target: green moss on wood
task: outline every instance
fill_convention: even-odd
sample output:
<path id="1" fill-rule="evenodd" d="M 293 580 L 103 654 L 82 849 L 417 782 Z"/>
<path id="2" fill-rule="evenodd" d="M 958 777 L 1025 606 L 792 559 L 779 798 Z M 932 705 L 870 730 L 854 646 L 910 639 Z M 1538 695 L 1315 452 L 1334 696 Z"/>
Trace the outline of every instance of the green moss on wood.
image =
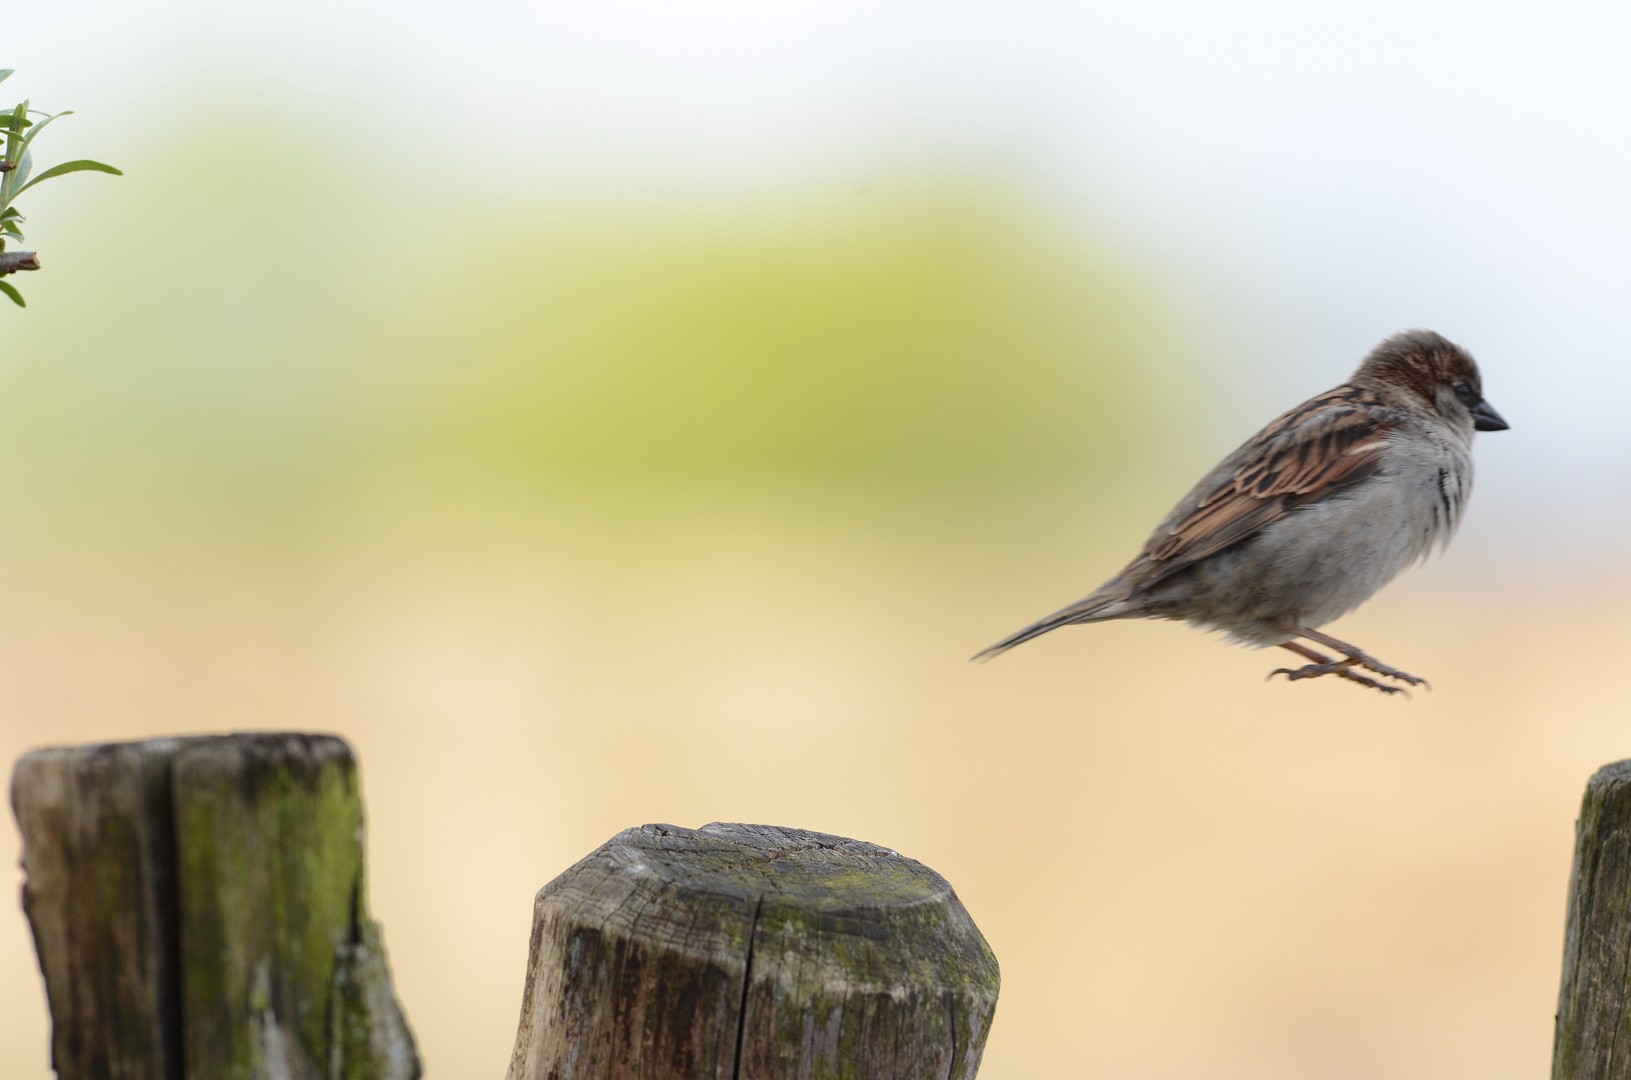
<path id="1" fill-rule="evenodd" d="M 974 1077 L 1000 987 L 996 960 L 946 881 L 927 867 L 876 845 L 800 830 L 717 824 L 694 830 L 658 825 L 625 831 L 541 890 L 537 902 L 527 990 L 510 1080 L 539 1080 L 571 1072 L 616 1080 L 684 1075 L 750 1080 L 762 1078 Z"/>
<path id="2" fill-rule="evenodd" d="M 89 1080 L 114 1075 L 145 1080 L 256 1080 L 412 1080 L 420 1074 L 413 1042 L 392 993 L 378 927 L 367 918 L 364 888 L 361 802 L 354 757 L 343 741 L 326 735 L 256 734 L 37 752 L 20 763 L 12 794 L 24 829 L 34 902 L 30 910 L 51 995 L 55 1041 L 69 1047 L 90 1046 L 84 1069 L 58 1067 L 61 1080 Z M 140 993 L 104 994 L 88 1005 L 80 999 L 134 955 L 155 958 Z M 158 913 L 132 928 L 129 911 Z M 138 774 L 144 787 L 130 796 L 127 776 Z M 107 1067 L 122 1054 L 143 1065 Z M 156 1039 L 175 1052 L 154 1052 Z"/>

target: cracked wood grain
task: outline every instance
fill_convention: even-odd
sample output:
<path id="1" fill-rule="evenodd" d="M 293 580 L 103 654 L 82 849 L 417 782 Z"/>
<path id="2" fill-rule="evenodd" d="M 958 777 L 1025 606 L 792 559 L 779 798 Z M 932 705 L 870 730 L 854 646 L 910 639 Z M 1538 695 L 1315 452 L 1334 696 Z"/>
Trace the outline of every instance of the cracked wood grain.
<path id="1" fill-rule="evenodd" d="M 1630 759 L 1602 767 L 1588 782 L 1576 828 L 1576 843 L 1569 891 L 1561 984 L 1554 1037 L 1553 1080 L 1631 1080 L 1631 934 L 1631 763 Z"/>
<path id="2" fill-rule="evenodd" d="M 21 758 L 14 772 L 11 798 L 24 841 L 24 905 L 32 927 L 51 1011 L 53 1064 L 60 1080 L 416 1080 L 420 1071 L 414 1044 L 393 994 L 378 925 L 367 917 L 364 888 L 361 801 L 354 756 L 342 739 L 278 732 L 38 750 Z"/>
<path id="3" fill-rule="evenodd" d="M 803 830 L 718 823 L 694 830 L 659 824 L 626 830 L 546 886 L 537 897 L 521 1019 L 508 1077 L 519 1080 L 973 1080 L 997 1000 L 1000 973 L 994 956 L 948 883 L 928 867 L 877 845 Z"/>

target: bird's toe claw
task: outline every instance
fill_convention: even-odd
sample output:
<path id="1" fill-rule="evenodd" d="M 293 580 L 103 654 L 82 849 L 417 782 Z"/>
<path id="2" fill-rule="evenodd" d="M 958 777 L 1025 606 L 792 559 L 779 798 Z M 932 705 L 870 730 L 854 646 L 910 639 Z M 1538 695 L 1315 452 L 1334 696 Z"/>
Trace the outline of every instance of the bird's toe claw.
<path id="1" fill-rule="evenodd" d="M 1346 671 L 1349 665 L 1345 660 L 1321 664 L 1310 664 L 1297 669 L 1280 668 L 1270 672 L 1267 678 L 1271 678 L 1275 675 L 1283 673 L 1287 675 L 1289 681 L 1297 681 Z"/>
<path id="2" fill-rule="evenodd" d="M 1367 655 L 1362 655 L 1354 658 L 1359 665 L 1374 673 L 1406 683 L 1412 686 L 1423 686 L 1431 691 L 1431 684 L 1425 679 L 1411 674 L 1382 663 Z"/>
<path id="3" fill-rule="evenodd" d="M 1403 693 L 1407 699 L 1411 699 L 1412 695 L 1405 688 L 1387 685 L 1348 669 L 1344 669 L 1337 673 L 1343 678 L 1390 695 Z"/>

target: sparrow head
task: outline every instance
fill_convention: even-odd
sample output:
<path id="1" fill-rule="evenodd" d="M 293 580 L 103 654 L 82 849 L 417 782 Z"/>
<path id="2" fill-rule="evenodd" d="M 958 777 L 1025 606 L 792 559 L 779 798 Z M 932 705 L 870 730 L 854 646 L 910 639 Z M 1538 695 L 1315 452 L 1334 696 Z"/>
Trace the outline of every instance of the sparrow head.
<path id="1" fill-rule="evenodd" d="M 1352 384 L 1372 391 L 1389 404 L 1423 414 L 1436 413 L 1453 423 L 1479 431 L 1505 431 L 1510 425 L 1483 399 L 1480 373 L 1470 353 L 1435 332 L 1417 329 L 1394 334 L 1373 349 L 1350 380 Z"/>

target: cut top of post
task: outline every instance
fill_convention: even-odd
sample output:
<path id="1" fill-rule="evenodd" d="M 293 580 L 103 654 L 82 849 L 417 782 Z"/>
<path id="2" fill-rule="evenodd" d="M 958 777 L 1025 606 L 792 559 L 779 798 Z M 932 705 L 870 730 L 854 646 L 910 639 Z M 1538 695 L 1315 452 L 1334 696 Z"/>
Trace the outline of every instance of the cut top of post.
<path id="1" fill-rule="evenodd" d="M 677 1076 L 723 1080 L 931 1077 L 972 1080 L 1000 989 L 996 959 L 947 881 L 929 867 L 876 844 L 806 830 L 759 825 L 715 823 L 696 829 L 657 824 L 626 829 L 547 885 L 537 896 L 528 981 L 509 1080 L 539 1080 L 572 1074 L 619 1080 L 653 1080 Z"/>
<path id="2" fill-rule="evenodd" d="M 625 830 L 539 892 L 539 905 L 571 907 L 575 920 L 703 959 L 727 959 L 739 964 L 756 924 L 797 938 L 820 937 L 828 944 L 805 957 L 849 982 L 864 972 L 879 990 L 904 980 L 936 982 L 915 945 L 932 946 L 937 961 L 944 964 L 947 944 L 967 947 L 969 961 L 985 966 L 990 953 L 943 877 L 923 864 L 875 844 L 802 829 L 716 822 L 695 830 L 658 823 Z M 903 924 L 934 922 L 935 935 L 900 934 Z M 662 912 L 684 913 L 684 918 L 664 918 Z M 868 947 L 889 940 L 887 950 Z M 937 931 L 956 930 L 950 940 Z M 661 903 L 638 902 L 662 896 Z"/>
<path id="3" fill-rule="evenodd" d="M 625 830 L 544 889 L 541 896 L 561 887 L 585 888 L 585 874 L 649 876 L 684 891 L 723 898 L 755 899 L 770 890 L 823 910 L 855 905 L 888 906 L 942 899 L 953 891 L 945 879 L 924 865 L 878 845 L 807 830 L 762 825 L 711 823 L 696 830 L 655 823 Z"/>

